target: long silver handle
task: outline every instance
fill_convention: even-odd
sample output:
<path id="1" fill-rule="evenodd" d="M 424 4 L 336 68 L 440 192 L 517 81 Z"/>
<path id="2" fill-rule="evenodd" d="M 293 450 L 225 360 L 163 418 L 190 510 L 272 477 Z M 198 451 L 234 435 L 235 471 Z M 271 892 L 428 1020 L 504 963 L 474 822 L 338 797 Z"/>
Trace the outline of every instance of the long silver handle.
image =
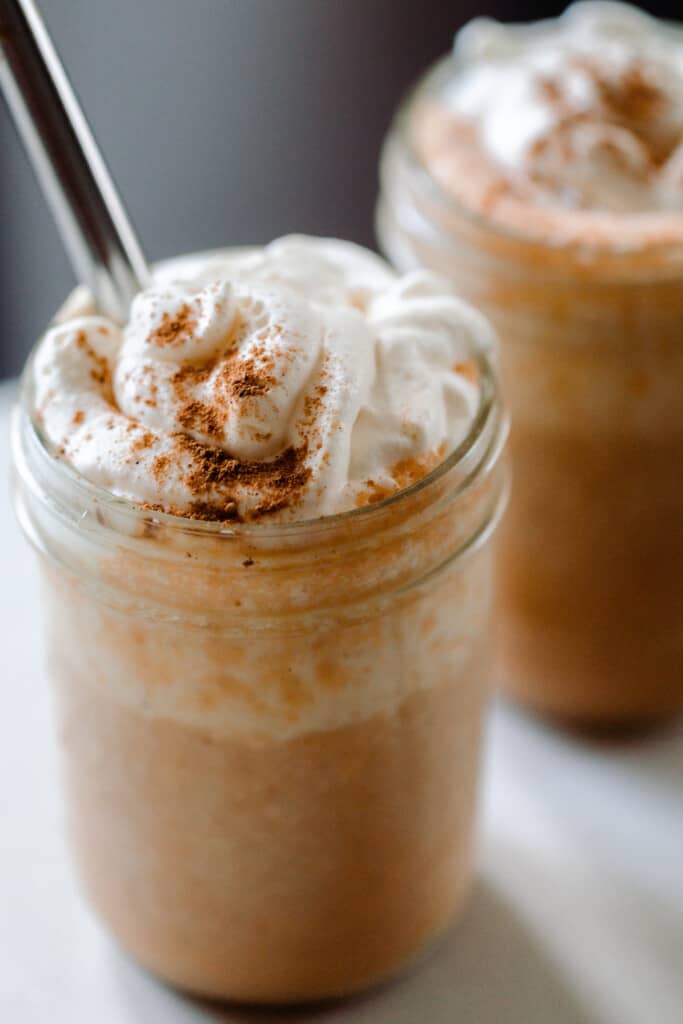
<path id="1" fill-rule="evenodd" d="M 100 312 L 121 323 L 126 321 L 132 297 L 148 282 L 148 270 L 140 245 L 43 21 L 33 0 L 0 0 L 0 83 L 12 116 L 56 221 L 78 279 L 89 287 Z"/>

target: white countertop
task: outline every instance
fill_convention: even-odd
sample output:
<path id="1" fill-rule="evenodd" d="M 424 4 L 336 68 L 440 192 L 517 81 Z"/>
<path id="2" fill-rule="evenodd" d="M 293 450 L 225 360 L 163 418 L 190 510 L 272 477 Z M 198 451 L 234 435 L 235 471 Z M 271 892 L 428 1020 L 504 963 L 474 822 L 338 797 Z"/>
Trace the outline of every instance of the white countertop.
<path id="1" fill-rule="evenodd" d="M 283 1014 L 207 1007 L 179 998 L 132 964 L 111 943 L 78 896 L 65 850 L 47 690 L 43 677 L 35 574 L 32 556 L 14 521 L 7 492 L 10 385 L 0 385 L 0 521 L 1 552 L 0 611 L 4 639 L 0 696 L 0 1021 L 4 1024 L 251 1024 L 322 1022 L 370 1024 L 677 1024 L 683 1023 L 683 727 L 636 741 L 597 745 L 560 735 L 502 706 L 492 716 L 487 759 L 478 883 L 465 918 L 423 966 L 404 979 L 366 997 L 325 1010 Z"/>

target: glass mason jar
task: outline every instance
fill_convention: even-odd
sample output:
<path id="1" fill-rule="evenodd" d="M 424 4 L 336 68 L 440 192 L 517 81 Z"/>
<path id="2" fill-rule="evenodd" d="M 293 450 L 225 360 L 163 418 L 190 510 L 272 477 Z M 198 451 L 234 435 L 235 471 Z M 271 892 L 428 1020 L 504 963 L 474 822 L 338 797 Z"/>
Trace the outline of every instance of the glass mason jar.
<path id="1" fill-rule="evenodd" d="M 440 187 L 416 152 L 414 126 L 424 103 L 432 104 L 460 71 L 457 59 L 450 57 L 430 71 L 399 112 L 383 148 L 377 226 L 383 251 L 402 270 L 422 265 L 449 275 L 461 295 L 489 316 L 500 336 L 504 388 L 512 422 L 510 449 L 514 483 L 511 504 L 497 542 L 500 664 L 496 675 L 505 693 L 536 711 L 581 725 L 631 726 L 683 710 L 683 240 L 622 247 L 595 244 L 552 244 L 519 228 L 511 229 L 461 204 Z"/>
<path id="2" fill-rule="evenodd" d="M 121 944 L 150 969 L 179 987 L 208 996 L 260 1002 L 299 1001 L 351 993 L 399 970 L 450 923 L 468 888 L 482 714 L 488 699 L 492 537 L 507 490 L 501 454 L 507 430 L 492 366 L 478 355 L 481 403 L 467 440 L 427 477 L 383 502 L 331 517 L 290 524 L 229 525 L 151 513 L 88 483 L 51 452 L 34 415 L 30 364 L 14 426 L 16 504 L 22 525 L 41 558 L 49 671 L 55 691 L 71 836 L 80 875 L 91 903 Z"/>

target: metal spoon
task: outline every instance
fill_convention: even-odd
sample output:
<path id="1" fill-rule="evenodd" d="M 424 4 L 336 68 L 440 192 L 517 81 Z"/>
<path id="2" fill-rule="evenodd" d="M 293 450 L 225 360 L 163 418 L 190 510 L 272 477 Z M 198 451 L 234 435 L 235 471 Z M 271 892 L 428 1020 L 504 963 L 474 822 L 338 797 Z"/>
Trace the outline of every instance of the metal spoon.
<path id="1" fill-rule="evenodd" d="M 33 0 L 0 0 L 0 83 L 11 114 L 55 219 L 78 279 L 90 289 L 99 311 L 120 323 L 126 322 L 132 297 L 148 282 L 148 269 L 139 243 L 102 157 L 37 8 Z"/>

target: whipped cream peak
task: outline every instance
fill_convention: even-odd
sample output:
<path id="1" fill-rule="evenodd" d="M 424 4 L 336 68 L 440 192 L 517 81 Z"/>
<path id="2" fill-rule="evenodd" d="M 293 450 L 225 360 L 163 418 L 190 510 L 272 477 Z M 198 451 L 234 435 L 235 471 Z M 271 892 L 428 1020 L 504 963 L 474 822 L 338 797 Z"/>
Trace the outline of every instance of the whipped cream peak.
<path id="1" fill-rule="evenodd" d="M 613 211 L 683 209 L 680 167 L 683 160 L 683 33 L 626 4 L 585 1 L 570 6 L 560 18 L 527 25 L 503 25 L 486 18 L 472 20 L 456 37 L 455 52 L 462 68 L 447 91 L 446 101 L 453 113 L 478 123 L 481 147 L 522 193 L 538 202 Z"/>
<path id="2" fill-rule="evenodd" d="M 202 518 L 236 520 L 313 518 L 383 498 L 425 474 L 464 439 L 479 407 L 476 353 L 493 351 L 496 342 L 486 320 L 456 297 L 447 282 L 424 270 L 400 278 L 380 258 L 350 243 L 294 236 L 260 249 L 231 250 L 167 262 L 155 272 L 153 284 L 136 298 L 124 329 L 71 303 L 66 319 L 47 332 L 33 361 L 37 413 L 50 440 L 81 475 L 116 494 L 163 511 Z"/>
<path id="3" fill-rule="evenodd" d="M 240 459 L 266 458 L 282 448 L 294 404 L 319 358 L 325 327 L 323 318 L 303 299 L 286 289 L 217 281 L 197 290 L 183 282 L 150 289 L 136 299 L 117 362 L 113 387 L 120 410 L 149 428 L 186 433 L 198 441 L 219 446 Z"/>
<path id="4" fill-rule="evenodd" d="M 220 280 L 199 288 L 188 282 L 176 281 L 163 286 L 152 287 L 136 296 L 131 306 L 130 319 L 124 334 L 127 353 L 178 364 L 188 361 L 197 362 L 205 361 L 214 356 L 220 347 L 226 344 L 235 315 L 235 303 L 229 282 Z"/>

